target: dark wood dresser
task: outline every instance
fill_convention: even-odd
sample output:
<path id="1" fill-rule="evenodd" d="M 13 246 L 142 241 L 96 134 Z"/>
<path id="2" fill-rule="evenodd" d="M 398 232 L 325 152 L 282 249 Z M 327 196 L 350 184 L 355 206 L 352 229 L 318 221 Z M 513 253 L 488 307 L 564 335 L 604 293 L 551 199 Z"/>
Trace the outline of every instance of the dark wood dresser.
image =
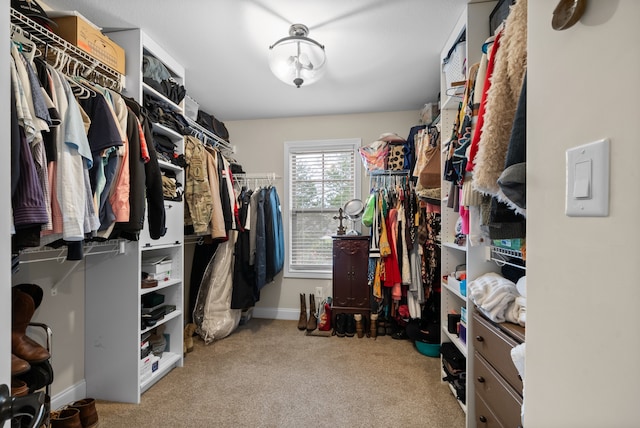
<path id="1" fill-rule="evenodd" d="M 513 428 L 522 427 L 521 414 L 523 384 L 511 357 L 511 349 L 525 341 L 525 331 L 523 327 L 510 323 L 494 323 L 483 316 L 478 309 L 474 308 L 472 329 L 474 337 L 474 378 L 476 426 L 484 428 Z"/>
<path id="2" fill-rule="evenodd" d="M 332 317 L 339 313 L 361 313 L 368 321 L 370 310 L 370 298 L 371 294 L 368 279 L 369 240 L 368 236 L 343 235 L 333 237 L 333 269 L 332 284 L 333 288 Z"/>

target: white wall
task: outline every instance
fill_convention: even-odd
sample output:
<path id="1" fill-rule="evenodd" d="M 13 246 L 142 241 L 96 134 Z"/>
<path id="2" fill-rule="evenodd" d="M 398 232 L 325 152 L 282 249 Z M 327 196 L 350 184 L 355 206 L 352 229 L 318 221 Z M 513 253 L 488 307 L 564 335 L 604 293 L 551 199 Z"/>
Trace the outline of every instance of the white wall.
<path id="1" fill-rule="evenodd" d="M 638 189 L 640 148 L 637 126 L 640 110 L 639 98 L 640 52 L 636 45 L 640 38 L 640 2 L 632 0 L 589 1 L 585 15 L 577 25 L 564 31 L 552 31 L 550 18 L 558 0 L 529 0 L 528 136 L 528 249 L 527 253 L 528 287 L 526 376 L 525 381 L 525 427 L 639 427 L 640 367 L 638 363 L 640 313 L 637 308 L 640 296 L 636 269 L 640 260 L 637 225 L 640 200 Z M 603 218 L 570 218 L 564 215 L 565 181 L 565 149 L 603 138 L 611 139 L 611 181 L 610 216 Z"/>
<path id="2" fill-rule="evenodd" d="M 306 117 L 292 118 L 236 121 L 225 122 L 230 134 L 231 143 L 237 147 L 236 159 L 242 164 L 244 170 L 249 173 L 266 172 L 273 172 L 282 177 L 284 176 L 284 141 L 353 138 L 361 138 L 363 145 L 375 141 L 383 132 L 394 132 L 406 139 L 411 127 L 418 123 L 419 116 L 418 111 L 401 112 Z M 313 280 L 294 278 L 285 278 L 279 273 L 274 282 L 261 289 L 261 298 L 254 311 L 254 316 L 285 319 L 297 319 L 299 315 L 299 293 L 313 293 L 316 286 L 323 286 L 327 291 L 331 291 L 331 280 Z M 279 180 L 276 185 L 282 204 L 288 203 L 283 181 Z M 363 187 L 369 185 L 366 177 L 363 181 Z"/>
<path id="3" fill-rule="evenodd" d="M 0 250 L 0 260 L 3 260 L 3 267 L 0 271 L 0 349 L 10 349 L 11 303 L 11 283 L 10 276 L 11 268 L 10 264 L 11 244 L 9 239 L 5 239 Z M 2 120 L 0 127 L 0 138 L 5 142 L 9 141 L 10 136 L 9 119 L 10 115 L 8 102 L 4 102 L 0 108 L 0 116 Z M 10 355 L 3 351 L 0 355 L 0 384 L 10 385 Z M 9 187 L 10 179 L 10 161 L 9 156 L 3 156 L 0 161 L 0 183 L 5 183 L 4 186 Z M 9 210 L 0 210 L 0 228 L 3 232 L 2 236 L 8 237 L 11 223 L 11 214 Z M 9 18 L 9 5 L 6 1 L 0 5 L 0 22 L 6 22 Z M 0 192 L 0 206 L 10 206 L 10 192 Z M 10 96 L 8 83 L 4 83 L 0 89 L 0 99 L 8 100 Z M 0 82 L 9 82 L 9 67 L 0 69 Z M 5 25 L 0 32 L 0 38 L 7 40 L 9 36 L 9 26 Z M 0 54 L 6 58 L 9 54 L 9 46 L 6 42 Z M 5 426 L 10 426 L 9 422 Z"/>

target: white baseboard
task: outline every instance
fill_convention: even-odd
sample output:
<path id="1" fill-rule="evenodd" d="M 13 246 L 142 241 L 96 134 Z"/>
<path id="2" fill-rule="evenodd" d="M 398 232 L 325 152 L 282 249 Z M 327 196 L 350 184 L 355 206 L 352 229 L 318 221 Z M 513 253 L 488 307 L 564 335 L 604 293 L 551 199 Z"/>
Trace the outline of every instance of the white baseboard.
<path id="1" fill-rule="evenodd" d="M 264 308 L 254 307 L 252 316 L 255 318 L 273 319 L 282 320 L 298 320 L 300 316 L 300 309 L 278 308 Z"/>
<path id="2" fill-rule="evenodd" d="M 51 397 L 51 410 L 55 410 L 72 403 L 72 402 L 86 398 L 86 384 L 85 380 L 83 380 L 75 384 L 61 392 Z"/>

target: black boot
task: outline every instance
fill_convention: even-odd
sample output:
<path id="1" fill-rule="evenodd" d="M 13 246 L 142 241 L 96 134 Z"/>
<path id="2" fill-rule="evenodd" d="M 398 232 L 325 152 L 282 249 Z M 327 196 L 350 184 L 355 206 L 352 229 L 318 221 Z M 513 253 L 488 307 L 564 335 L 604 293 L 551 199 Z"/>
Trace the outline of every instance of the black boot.
<path id="1" fill-rule="evenodd" d="M 340 313 L 336 315 L 336 319 L 335 334 L 339 337 L 344 337 L 345 335 L 346 323 L 346 314 L 342 313 Z"/>
<path id="2" fill-rule="evenodd" d="M 310 293 L 309 319 L 306 328 L 309 333 L 317 328 L 317 321 L 315 303 L 315 295 Z"/>
<path id="3" fill-rule="evenodd" d="M 346 317 L 346 327 L 345 332 L 346 336 L 351 337 L 355 336 L 356 330 L 356 324 L 355 319 L 353 314 L 347 314 Z"/>

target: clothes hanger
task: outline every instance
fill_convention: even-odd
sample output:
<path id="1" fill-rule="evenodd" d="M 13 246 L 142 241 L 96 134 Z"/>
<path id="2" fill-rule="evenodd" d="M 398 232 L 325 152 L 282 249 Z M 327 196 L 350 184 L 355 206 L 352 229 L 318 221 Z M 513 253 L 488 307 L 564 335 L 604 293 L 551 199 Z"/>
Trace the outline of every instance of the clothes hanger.
<path id="1" fill-rule="evenodd" d="M 36 43 L 32 40 L 28 38 L 25 34 L 20 31 L 15 31 L 11 36 L 12 41 L 18 46 L 19 50 L 25 57 L 31 64 L 34 58 L 37 51 Z"/>

